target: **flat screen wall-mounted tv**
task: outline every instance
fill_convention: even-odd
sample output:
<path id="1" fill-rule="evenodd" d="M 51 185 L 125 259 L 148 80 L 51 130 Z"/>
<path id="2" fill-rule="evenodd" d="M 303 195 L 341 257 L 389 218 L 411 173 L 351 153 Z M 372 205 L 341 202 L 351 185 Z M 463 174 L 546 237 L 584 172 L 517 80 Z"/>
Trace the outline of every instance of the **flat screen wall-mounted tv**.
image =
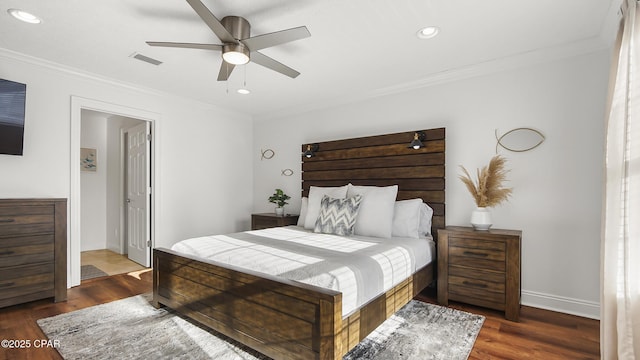
<path id="1" fill-rule="evenodd" d="M 0 154 L 19 155 L 23 154 L 24 129 L 25 113 L 26 85 L 8 80 L 0 79 Z"/>

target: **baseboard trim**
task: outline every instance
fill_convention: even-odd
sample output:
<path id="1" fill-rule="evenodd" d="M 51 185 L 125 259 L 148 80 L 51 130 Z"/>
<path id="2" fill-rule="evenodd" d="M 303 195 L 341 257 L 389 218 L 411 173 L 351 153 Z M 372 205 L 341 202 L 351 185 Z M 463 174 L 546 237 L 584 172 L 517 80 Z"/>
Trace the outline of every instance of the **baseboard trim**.
<path id="1" fill-rule="evenodd" d="M 521 304 L 528 306 L 575 315 L 598 320 L 600 319 L 600 303 L 578 299 L 524 290 L 521 293 Z"/>

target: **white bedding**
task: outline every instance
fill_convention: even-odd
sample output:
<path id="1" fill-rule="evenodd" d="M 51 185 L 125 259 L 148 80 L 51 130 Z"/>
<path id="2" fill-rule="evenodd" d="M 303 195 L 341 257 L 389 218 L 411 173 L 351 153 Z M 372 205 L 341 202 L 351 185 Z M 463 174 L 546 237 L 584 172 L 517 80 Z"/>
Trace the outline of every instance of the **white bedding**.
<path id="1" fill-rule="evenodd" d="M 172 250 L 248 269 L 342 292 L 342 313 L 345 317 L 372 299 L 390 289 L 430 262 L 435 258 L 435 245 L 432 239 L 395 238 L 387 239 L 358 236 L 346 237 L 324 234 L 318 234 L 297 226 L 290 226 L 223 235 L 201 237 L 184 240 L 172 246 Z"/>

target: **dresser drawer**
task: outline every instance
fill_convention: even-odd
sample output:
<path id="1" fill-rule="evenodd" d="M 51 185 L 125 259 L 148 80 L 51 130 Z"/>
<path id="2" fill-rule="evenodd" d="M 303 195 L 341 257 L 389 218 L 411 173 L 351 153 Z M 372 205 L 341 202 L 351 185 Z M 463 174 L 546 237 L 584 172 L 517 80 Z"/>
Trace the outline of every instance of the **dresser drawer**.
<path id="1" fill-rule="evenodd" d="M 43 234 L 39 235 L 35 235 L 17 236 L 6 238 L 0 238 L 0 253 L 7 248 L 11 248 L 23 246 L 39 245 L 46 244 L 55 244 L 55 239 L 54 234 Z"/>
<path id="2" fill-rule="evenodd" d="M 21 265 L 32 264 L 47 262 L 53 262 L 55 257 L 54 248 L 54 237 L 52 233 L 46 235 L 26 236 L 10 238 L 0 239 L 0 269 Z"/>
<path id="3" fill-rule="evenodd" d="M 53 297 L 54 281 L 54 262 L 46 264 L 13 267 L 11 268 L 0 269 L 0 300 L 22 296 L 33 293 L 40 293 L 50 291 Z"/>
<path id="4" fill-rule="evenodd" d="M 480 258 L 464 256 L 449 255 L 449 264 L 452 265 L 464 266 L 469 267 L 475 269 L 485 269 L 497 271 L 504 272 L 506 268 L 506 264 L 504 260 L 500 261 L 490 260 Z"/>
<path id="5" fill-rule="evenodd" d="M 504 243 L 492 241 L 479 241 L 471 239 L 461 238 L 451 238 L 449 241 L 449 263 L 452 265 L 458 265 L 481 269 L 486 269 L 498 271 L 505 271 L 506 266 L 505 262 L 506 254 Z"/>
<path id="6" fill-rule="evenodd" d="M 500 283 L 504 284 L 506 280 L 506 276 L 505 272 L 501 272 L 484 270 L 466 267 L 462 266 L 458 266 L 450 265 L 448 271 L 449 276 L 451 276 L 469 279 L 481 279 L 488 282 L 496 283 Z"/>
<path id="7" fill-rule="evenodd" d="M 14 207 L 0 207 L 0 236 L 9 236 L 26 234 L 47 233 L 53 233 L 54 229 L 54 210 L 53 206 L 18 206 Z"/>
<path id="8" fill-rule="evenodd" d="M 37 245 L 0 249 L 0 269 L 22 265 L 44 263 L 53 263 L 54 259 L 54 244 Z"/>
<path id="9" fill-rule="evenodd" d="M 495 303 L 503 303 L 505 290 L 505 274 L 501 272 L 486 271 L 475 269 L 453 266 L 449 266 L 448 286 L 451 293 L 467 297 L 472 297 Z"/>
<path id="10" fill-rule="evenodd" d="M 505 242 L 497 241 L 479 240 L 470 238 L 462 237 L 449 237 L 449 246 L 451 247 L 467 249 L 471 253 L 476 253 L 483 254 L 481 253 L 494 254 L 501 254 L 503 260 L 506 249 Z"/>
<path id="11" fill-rule="evenodd" d="M 496 283 L 479 279 L 473 279 L 461 277 L 449 276 L 449 287 L 452 288 L 459 287 L 463 287 L 483 292 L 504 292 L 505 288 L 505 283 Z"/>
<path id="12" fill-rule="evenodd" d="M 465 286 L 449 285 L 449 294 L 448 296 L 450 300 L 458 301 L 491 308 L 498 310 L 505 310 L 506 293 L 501 293 L 489 291 L 472 287 Z"/>
<path id="13" fill-rule="evenodd" d="M 53 216 L 54 212 L 54 207 L 50 205 L 15 205 L 13 206 L 0 206 L 0 218 L 7 217 L 11 217 L 17 215 L 44 215 Z"/>

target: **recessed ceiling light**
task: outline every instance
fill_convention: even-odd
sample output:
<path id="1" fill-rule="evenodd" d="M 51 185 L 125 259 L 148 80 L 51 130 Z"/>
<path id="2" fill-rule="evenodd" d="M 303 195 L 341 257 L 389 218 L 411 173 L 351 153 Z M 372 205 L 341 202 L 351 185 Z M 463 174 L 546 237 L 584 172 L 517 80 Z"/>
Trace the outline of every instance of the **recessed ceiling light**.
<path id="1" fill-rule="evenodd" d="M 36 16 L 30 13 L 17 9 L 10 9 L 6 11 L 15 18 L 24 22 L 30 23 L 33 24 L 38 24 L 42 22 L 42 20 Z"/>
<path id="2" fill-rule="evenodd" d="M 237 91 L 239 94 L 246 95 L 250 94 L 251 92 L 250 90 L 245 88 L 240 88 L 242 89 L 238 89 Z"/>
<path id="3" fill-rule="evenodd" d="M 418 38 L 425 39 L 427 39 L 435 37 L 439 32 L 439 28 L 435 26 L 429 26 L 419 30 L 417 33 Z"/>

